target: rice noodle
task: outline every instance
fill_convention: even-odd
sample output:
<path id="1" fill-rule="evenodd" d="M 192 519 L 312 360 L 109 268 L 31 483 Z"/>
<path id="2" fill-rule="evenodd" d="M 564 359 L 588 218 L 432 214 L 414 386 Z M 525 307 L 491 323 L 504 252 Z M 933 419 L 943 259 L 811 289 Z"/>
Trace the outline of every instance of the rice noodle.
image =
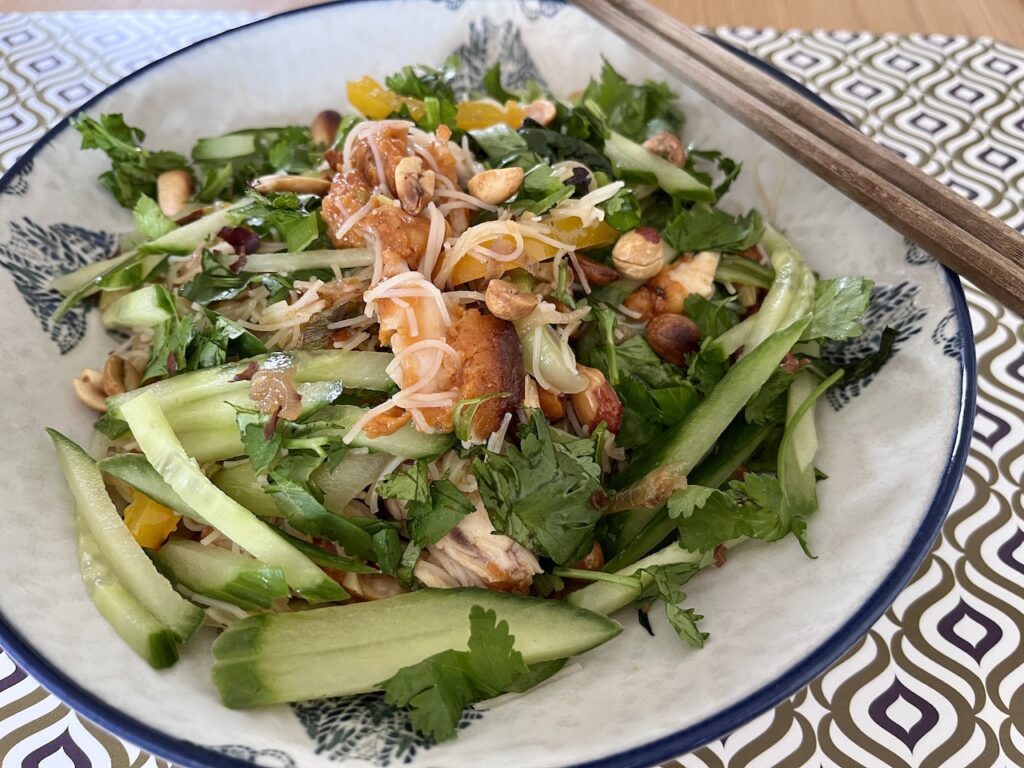
<path id="1" fill-rule="evenodd" d="M 334 236 L 334 240 L 340 240 L 363 218 L 375 207 L 375 201 L 372 199 L 345 220 L 335 231 Z"/>
<path id="2" fill-rule="evenodd" d="M 450 198 L 468 203 L 476 208 L 496 213 L 500 207 L 485 202 L 479 198 L 467 193 L 450 189 L 441 189 L 434 192 L 436 197 L 445 197 Z"/>
<path id="3" fill-rule="evenodd" d="M 420 270 L 428 279 L 432 276 L 444 244 L 445 234 L 445 221 L 443 213 L 438 210 L 434 203 L 430 202 L 426 209 L 430 224 L 428 239 L 425 250 L 420 262 Z"/>
<path id="4" fill-rule="evenodd" d="M 342 342 L 334 342 L 333 347 L 337 349 L 346 350 L 352 350 L 371 337 L 369 333 L 361 332 L 354 335 L 350 338 Z"/>
<path id="5" fill-rule="evenodd" d="M 509 426 L 511 422 L 512 412 L 506 412 L 499 427 L 488 439 L 486 445 L 487 450 L 494 453 L 499 453 L 505 438 Z"/>

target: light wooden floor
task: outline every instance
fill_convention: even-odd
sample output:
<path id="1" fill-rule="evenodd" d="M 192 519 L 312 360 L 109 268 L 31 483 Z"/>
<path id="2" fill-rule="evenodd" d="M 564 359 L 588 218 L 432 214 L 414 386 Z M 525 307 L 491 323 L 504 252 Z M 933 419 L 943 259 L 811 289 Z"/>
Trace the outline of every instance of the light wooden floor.
<path id="1" fill-rule="evenodd" d="M 655 4 L 691 24 L 768 26 L 781 28 L 865 30 L 875 32 L 918 32 L 988 36 L 1024 49 L 1024 0 L 652 0 Z M 0 12 L 53 10 L 132 9 L 213 9 L 275 12 L 315 3 L 310 0 L 0 0 Z"/>

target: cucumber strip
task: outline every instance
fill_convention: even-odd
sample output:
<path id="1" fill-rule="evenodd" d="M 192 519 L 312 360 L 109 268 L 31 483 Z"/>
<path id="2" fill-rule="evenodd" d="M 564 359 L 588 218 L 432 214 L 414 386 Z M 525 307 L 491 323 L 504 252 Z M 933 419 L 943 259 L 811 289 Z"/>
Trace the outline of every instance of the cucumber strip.
<path id="1" fill-rule="evenodd" d="M 654 176 L 658 184 L 665 192 L 691 200 L 706 202 L 715 202 L 715 193 L 684 170 L 645 149 L 640 145 L 617 133 L 611 131 L 604 145 L 604 152 L 615 168 L 617 174 L 636 172 Z"/>
<path id="2" fill-rule="evenodd" d="M 121 418 L 120 411 L 122 405 L 145 392 L 154 393 L 163 411 L 170 411 L 203 399 L 237 391 L 247 391 L 250 385 L 249 381 L 235 381 L 254 361 L 264 370 L 293 367 L 295 383 L 342 381 L 345 387 L 388 392 L 394 390 L 394 384 L 385 370 L 394 357 L 390 353 L 336 350 L 307 350 L 288 353 L 279 352 L 255 357 L 243 361 L 181 374 L 107 399 L 108 410 L 113 418 Z"/>
<path id="3" fill-rule="evenodd" d="M 199 510 L 212 526 L 264 563 L 280 567 L 290 587 L 310 603 L 343 599 L 344 591 L 305 556 L 274 533 L 269 526 L 214 486 L 194 461 L 188 457 L 160 409 L 156 396 L 149 391 L 123 404 L 122 412 L 135 438 L 153 467 L 190 507 Z"/>
<path id="4" fill-rule="evenodd" d="M 177 438 L 187 455 L 202 463 L 227 460 L 242 457 L 246 454 L 237 427 L 219 429 L 177 433 Z"/>
<path id="5" fill-rule="evenodd" d="M 379 569 L 365 563 L 339 555 L 331 553 L 314 544 L 289 534 L 279 529 L 274 529 L 279 535 L 308 557 L 319 566 L 336 570 L 364 574 L 373 574 L 380 573 Z"/>
<path id="6" fill-rule="evenodd" d="M 744 344 L 746 355 L 776 331 L 803 317 L 810 309 L 814 293 L 813 276 L 801 256 L 777 230 L 766 224 L 761 243 L 767 251 L 775 274 L 775 278 L 758 311 L 753 317 L 752 327 Z M 810 297 L 806 296 L 809 283 Z"/>
<path id="7" fill-rule="evenodd" d="M 255 405 L 249 396 L 249 387 L 229 391 L 222 395 L 215 395 L 191 403 L 186 407 L 171 409 L 165 415 L 176 433 L 210 430 L 233 429 L 237 432 L 236 411 L 234 407 L 253 409 Z M 344 392 L 340 381 L 298 383 L 295 388 L 301 397 L 302 414 L 307 414 L 316 409 L 337 399 Z"/>
<path id="8" fill-rule="evenodd" d="M 242 131 L 215 137 L 200 138 L 192 149 L 192 158 L 197 161 L 204 161 L 227 160 L 250 155 L 256 152 L 256 132 Z"/>
<path id="9" fill-rule="evenodd" d="M 173 298 L 163 285 L 149 284 L 119 298 L 102 312 L 101 320 L 105 327 L 122 327 L 126 328 L 141 327 L 153 327 L 175 316 Z"/>
<path id="10" fill-rule="evenodd" d="M 469 637 L 469 609 L 475 605 L 494 610 L 500 620 L 507 621 L 515 646 L 529 665 L 582 653 L 615 637 L 622 627 L 612 620 L 559 601 L 516 596 L 479 589 L 425 589 L 384 600 L 284 614 L 266 614 L 248 618 L 231 625 L 214 643 L 213 679 L 227 707 L 240 708 L 372 691 L 401 669 L 447 649 L 465 650 Z"/>
<path id="11" fill-rule="evenodd" d="M 158 621 L 124 585 L 114 572 L 100 550 L 98 543 L 80 514 L 76 513 L 76 523 L 79 569 L 85 589 L 99 612 L 125 642 L 153 667 L 158 669 L 172 666 L 178 659 L 174 633 Z"/>
<path id="12" fill-rule="evenodd" d="M 181 498 L 163 479 L 144 456 L 139 454 L 121 454 L 98 461 L 98 466 L 101 471 L 122 481 L 157 502 L 177 512 L 195 519 L 200 522 L 205 522 L 201 516 L 181 499 Z"/>
<path id="13" fill-rule="evenodd" d="M 244 268 L 246 272 L 263 273 L 288 273 L 300 270 L 365 267 L 373 264 L 374 256 L 370 249 L 361 248 L 334 250 L 313 250 L 297 252 L 247 254 Z M 238 257 L 232 256 L 232 260 Z"/>
<path id="14" fill-rule="evenodd" d="M 315 470 L 311 478 L 324 494 L 324 506 L 330 511 L 336 514 L 343 514 L 348 504 L 372 483 L 378 481 L 389 464 L 395 461 L 395 457 L 385 453 L 358 453 L 349 451 L 334 468 L 329 468 L 324 465 Z"/>
<path id="15" fill-rule="evenodd" d="M 151 555 L 154 562 L 172 581 L 183 585 L 194 592 L 231 603 L 245 609 L 270 609 L 276 600 L 288 597 L 289 591 L 281 568 L 264 564 L 252 557 L 215 546 L 206 546 L 198 542 L 172 539 Z"/>
<path id="16" fill-rule="evenodd" d="M 431 458 L 438 456 L 453 445 L 455 439 L 453 434 L 427 434 L 419 431 L 410 422 L 392 434 L 372 438 L 362 432 L 353 439 L 350 445 L 354 447 L 364 447 L 394 456 L 410 459 Z M 348 405 L 336 405 L 324 407 L 317 417 L 317 421 L 323 420 L 331 423 L 339 435 L 345 436 L 365 412 L 361 407 Z"/>
<path id="17" fill-rule="evenodd" d="M 733 365 L 709 395 L 678 425 L 672 429 L 663 442 L 645 448 L 615 480 L 616 487 L 623 487 L 641 480 L 648 473 L 666 464 L 679 463 L 686 467 L 695 467 L 707 454 L 724 431 L 749 400 L 769 378 L 809 324 L 810 318 L 806 317 L 776 332 Z"/>
<path id="18" fill-rule="evenodd" d="M 270 495 L 264 491 L 264 486 L 259 483 L 249 462 L 245 460 L 229 467 L 223 467 L 210 479 L 218 488 L 248 510 L 261 517 L 281 518 L 282 514 Z"/>
<path id="19" fill-rule="evenodd" d="M 762 265 L 744 257 L 727 254 L 723 254 L 720 259 L 715 276 L 716 281 L 744 285 L 749 285 L 765 289 L 769 289 L 774 278 L 774 271 L 770 267 Z"/>
<path id="20" fill-rule="evenodd" d="M 138 250 L 116 256 L 84 267 L 59 277 L 51 285 L 67 297 L 61 306 L 70 306 L 100 289 L 97 283 L 107 273 L 122 266 L 129 260 L 145 254 L 150 254 L 143 262 L 143 277 L 153 270 L 166 254 L 187 255 L 223 227 L 230 224 L 232 210 L 251 203 L 247 198 L 213 212 L 202 218 L 174 230 L 141 246 Z"/>
<path id="21" fill-rule="evenodd" d="M 566 600 L 571 604 L 602 615 L 608 615 L 628 605 L 637 599 L 646 585 L 630 586 L 601 581 L 597 581 L 584 588 L 569 594 Z M 618 576 L 631 576 L 641 570 L 652 566 L 688 563 L 695 563 L 702 569 L 714 561 L 714 553 L 689 552 L 674 542 L 663 549 L 627 567 L 615 572 Z M 739 540 L 724 543 L 727 548 L 735 545 Z"/>
<path id="22" fill-rule="evenodd" d="M 170 629 L 179 641 L 185 642 L 202 623 L 204 614 L 200 608 L 185 600 L 157 570 L 127 528 L 106 491 L 100 471 L 95 461 L 73 442 L 53 429 L 47 429 L 56 450 L 59 462 L 75 500 L 76 506 L 94 537 L 101 552 L 124 585 L 160 623 Z"/>

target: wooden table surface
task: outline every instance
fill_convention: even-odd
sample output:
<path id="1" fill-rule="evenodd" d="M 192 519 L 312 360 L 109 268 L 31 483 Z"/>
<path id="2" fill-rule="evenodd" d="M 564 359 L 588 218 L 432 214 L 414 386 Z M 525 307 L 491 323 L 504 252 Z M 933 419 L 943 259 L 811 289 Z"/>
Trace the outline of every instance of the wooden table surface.
<path id="1" fill-rule="evenodd" d="M 874 32 L 917 32 L 989 36 L 1024 50 L 1024 0 L 651 0 L 687 23 L 709 25 L 743 25 L 780 28 L 864 30 Z M 155 10 L 164 9 L 251 10 L 271 13 L 315 3 L 310 0 L 0 0 L 0 12 L 23 11 L 119 9 Z"/>

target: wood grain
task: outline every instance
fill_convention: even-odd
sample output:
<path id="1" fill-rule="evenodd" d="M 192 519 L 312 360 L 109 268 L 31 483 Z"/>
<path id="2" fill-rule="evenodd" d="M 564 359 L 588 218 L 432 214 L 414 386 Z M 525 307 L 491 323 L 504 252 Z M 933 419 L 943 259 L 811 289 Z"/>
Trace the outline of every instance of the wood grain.
<path id="1" fill-rule="evenodd" d="M 720 46 L 640 0 L 574 0 L 594 17 L 663 63 L 704 96 L 932 254 L 935 258 L 1018 312 L 1024 311 L 1024 237 L 1003 223 L 823 110 L 811 107 L 800 95 L 776 82 L 771 76 L 724 50 Z"/>
<path id="2" fill-rule="evenodd" d="M 1019 48 L 1024 48 L 1024 2 L 1020 0 L 652 0 L 653 4 L 687 24 L 711 26 L 724 25 L 741 25 L 778 28 L 863 30 L 873 32 L 960 34 L 970 36 L 989 36 Z M 192 9 L 248 11 L 274 14 L 292 8 L 315 4 L 309 0 L 0 0 L 0 12 L 115 9 L 138 10 L 177 10 Z"/>

